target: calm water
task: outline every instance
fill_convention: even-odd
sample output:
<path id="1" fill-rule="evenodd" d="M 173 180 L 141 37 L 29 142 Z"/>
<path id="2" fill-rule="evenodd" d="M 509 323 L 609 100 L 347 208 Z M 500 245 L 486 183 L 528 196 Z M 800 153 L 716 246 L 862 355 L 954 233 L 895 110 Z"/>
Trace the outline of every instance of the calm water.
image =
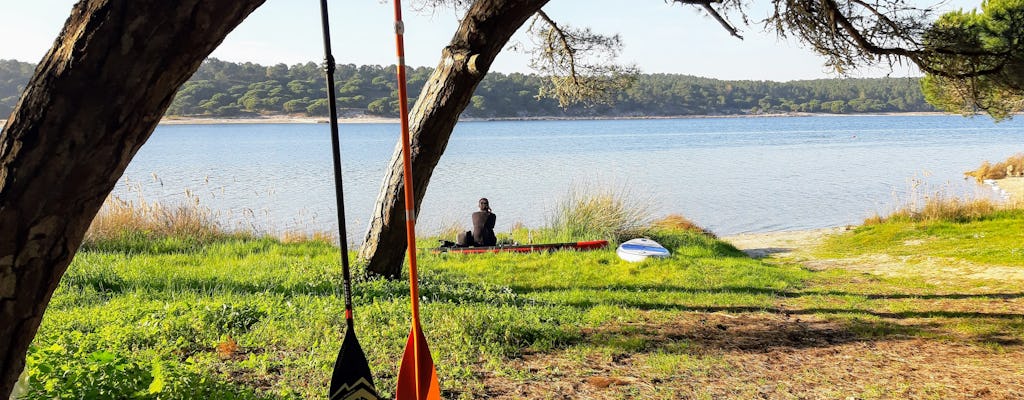
<path id="1" fill-rule="evenodd" d="M 865 116 L 845 117 L 745 118 L 596 121 L 460 122 L 433 176 L 419 220 L 418 232 L 429 233 L 455 222 L 467 226 L 478 197 L 488 197 L 498 217 L 498 230 L 507 230 L 518 221 L 532 227 L 543 225 L 557 202 L 574 189 L 610 188 L 631 193 L 631 197 L 650 205 L 656 215 L 679 213 L 720 234 L 817 228 L 853 224 L 872 214 L 889 210 L 915 180 L 967 193 L 984 190 L 961 178 L 963 171 L 975 168 L 983 160 L 999 161 L 1023 149 L 1024 123 L 1019 119 L 994 125 L 988 118 L 969 119 L 952 116 Z M 131 200 L 141 192 L 146 199 L 170 203 L 183 200 L 188 190 L 229 224 L 250 226 L 266 231 L 336 229 L 328 124 L 257 125 L 192 125 L 160 126 L 131 164 L 114 193 Z M 399 135 L 398 124 L 342 124 L 341 130 L 348 237 L 353 242 L 361 241 L 385 168 Z"/>

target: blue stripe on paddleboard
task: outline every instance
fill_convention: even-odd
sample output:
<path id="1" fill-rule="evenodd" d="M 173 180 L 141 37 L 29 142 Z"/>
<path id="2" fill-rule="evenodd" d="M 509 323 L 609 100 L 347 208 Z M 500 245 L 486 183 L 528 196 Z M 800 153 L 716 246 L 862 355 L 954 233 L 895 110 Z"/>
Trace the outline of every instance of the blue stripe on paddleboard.
<path id="1" fill-rule="evenodd" d="M 643 251 L 655 253 L 662 253 L 667 254 L 668 250 L 662 247 L 649 246 L 626 243 L 621 245 L 621 249 L 629 251 Z"/>

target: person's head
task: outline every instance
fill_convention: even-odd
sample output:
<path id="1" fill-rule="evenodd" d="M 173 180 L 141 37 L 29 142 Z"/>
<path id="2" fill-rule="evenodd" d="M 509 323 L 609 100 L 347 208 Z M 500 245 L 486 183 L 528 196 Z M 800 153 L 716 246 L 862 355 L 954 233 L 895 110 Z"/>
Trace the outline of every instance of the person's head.
<path id="1" fill-rule="evenodd" d="M 481 211 L 491 211 L 490 207 L 489 206 L 489 202 L 487 198 L 482 198 L 478 201 L 478 205 Z"/>

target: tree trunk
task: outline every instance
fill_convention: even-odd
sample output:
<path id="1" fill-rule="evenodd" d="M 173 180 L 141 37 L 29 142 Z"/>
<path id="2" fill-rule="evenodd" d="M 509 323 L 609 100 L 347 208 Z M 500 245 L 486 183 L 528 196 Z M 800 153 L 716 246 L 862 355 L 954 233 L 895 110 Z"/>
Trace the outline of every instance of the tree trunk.
<path id="1" fill-rule="evenodd" d="M 76 4 L 59 37 L 38 67 L 0 137 L 0 337 L 0 399 L 7 399 L 24 366 L 26 350 L 36 333 L 49 300 L 79 246 L 86 229 L 133 156 L 151 134 L 176 92 L 228 33 L 265 0 L 175 0 L 87 0 Z"/>
<path id="2" fill-rule="evenodd" d="M 479 0 L 474 3 L 463 18 L 459 28 L 447 47 L 443 49 L 441 59 L 431 78 L 423 89 L 410 116 L 413 178 L 417 215 L 433 171 L 445 149 L 458 118 L 469 102 L 477 85 L 484 77 L 494 59 L 517 30 L 549 0 Z M 406 248 L 403 193 L 404 187 L 400 142 L 396 147 L 376 202 L 365 241 L 359 255 L 368 261 L 368 272 L 388 277 L 400 276 Z"/>

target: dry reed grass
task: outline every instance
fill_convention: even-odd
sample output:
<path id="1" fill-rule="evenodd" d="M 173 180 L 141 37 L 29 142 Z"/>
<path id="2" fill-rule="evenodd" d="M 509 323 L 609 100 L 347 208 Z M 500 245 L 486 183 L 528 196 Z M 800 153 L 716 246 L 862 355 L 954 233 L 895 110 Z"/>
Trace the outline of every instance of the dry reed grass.
<path id="1" fill-rule="evenodd" d="M 337 233 L 319 230 L 310 232 L 293 230 L 285 231 L 277 235 L 278 239 L 283 243 L 294 243 L 319 242 L 337 245 L 339 242 Z"/>
<path id="2" fill-rule="evenodd" d="M 442 222 L 440 227 L 437 232 L 438 237 L 454 241 L 460 233 L 465 232 L 469 230 L 465 225 L 457 221 L 451 220 L 446 220 Z"/>
<path id="3" fill-rule="evenodd" d="M 196 194 L 186 190 L 184 202 L 172 205 L 165 205 L 159 202 L 151 202 L 146 199 L 137 188 L 136 200 L 130 201 L 113 195 L 109 196 L 89 227 L 84 240 L 85 244 L 119 240 L 129 234 L 140 234 L 150 239 L 174 237 L 195 239 L 201 241 L 213 240 L 229 237 L 251 237 L 272 236 L 284 243 L 320 242 L 338 245 L 337 233 L 319 230 L 289 230 L 270 234 L 258 231 L 253 224 L 239 224 L 234 228 L 228 229 L 219 221 L 217 213 L 202 204 Z"/>
<path id="4" fill-rule="evenodd" d="M 892 220 L 905 220 L 926 222 L 935 221 L 952 221 L 961 222 L 979 219 L 1000 210 L 1022 208 L 1024 204 L 1020 200 L 1008 201 L 1001 201 L 979 194 L 965 197 L 955 194 L 948 188 L 929 190 L 925 189 L 924 184 L 920 180 L 914 179 L 906 199 L 901 201 L 897 200 L 898 207 L 887 215 L 876 214 L 864 220 L 865 225 L 879 224 Z"/>
<path id="5" fill-rule="evenodd" d="M 987 179 L 1002 179 L 1011 176 L 1024 176 L 1024 153 L 1018 153 L 999 163 L 993 164 L 986 160 L 981 165 L 978 169 L 965 172 L 965 176 L 974 177 L 979 183 Z"/>
<path id="6" fill-rule="evenodd" d="M 670 214 L 660 219 L 655 221 L 651 225 L 652 227 L 657 229 L 676 230 L 697 232 L 714 238 L 718 238 L 714 233 L 700 226 L 683 216 L 678 214 Z"/>
<path id="7" fill-rule="evenodd" d="M 128 201 L 116 196 L 109 196 L 92 222 L 85 236 L 85 242 L 91 242 L 106 240 L 115 240 L 128 232 L 142 233 L 150 237 L 193 237 L 203 239 L 225 236 L 229 233 L 217 222 L 214 213 L 208 208 L 201 205 L 198 198 L 190 193 L 186 193 L 187 201 L 181 204 L 166 206 L 158 202 L 149 202 L 140 195 L 135 201 Z"/>

